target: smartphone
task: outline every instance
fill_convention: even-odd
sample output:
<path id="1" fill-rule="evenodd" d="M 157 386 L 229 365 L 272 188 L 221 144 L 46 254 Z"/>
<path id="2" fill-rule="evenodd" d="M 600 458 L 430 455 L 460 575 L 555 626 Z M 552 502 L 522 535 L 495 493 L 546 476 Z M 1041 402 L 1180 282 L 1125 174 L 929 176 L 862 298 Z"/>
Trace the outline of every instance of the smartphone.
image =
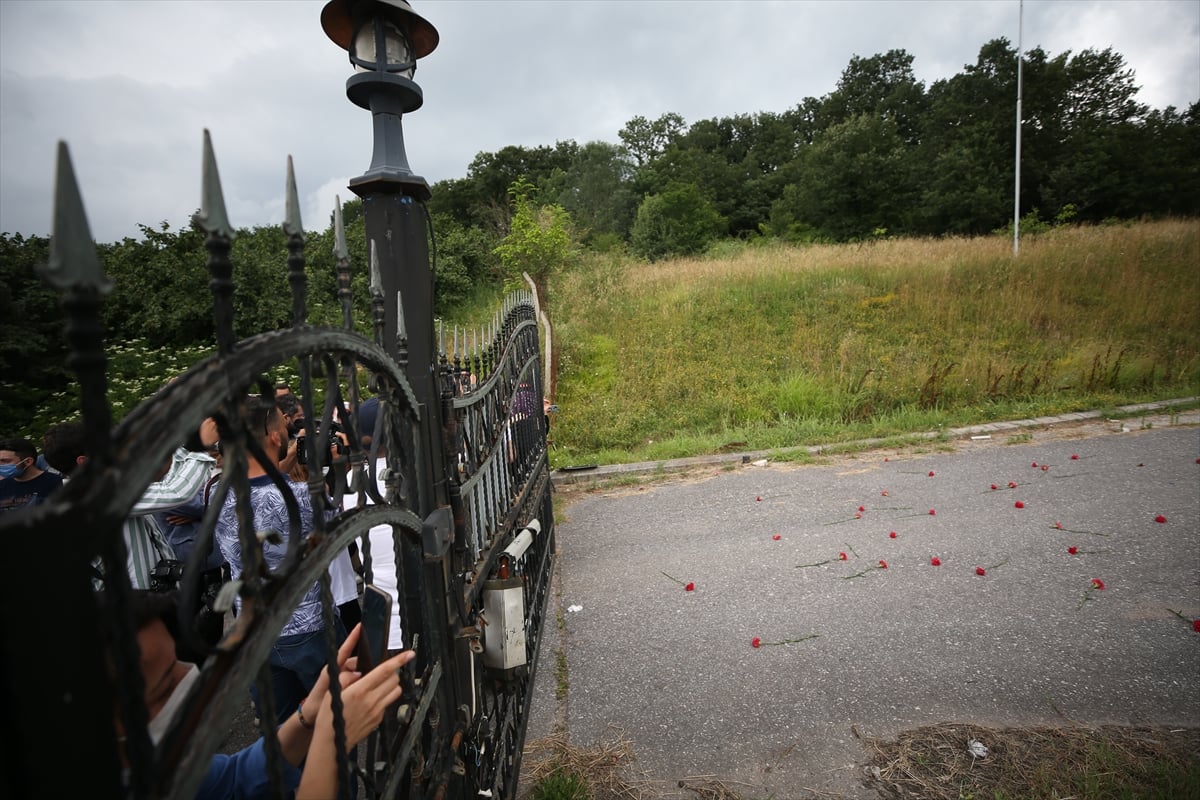
<path id="1" fill-rule="evenodd" d="M 365 586 L 362 604 L 362 625 L 357 646 L 357 671 L 365 674 L 386 659 L 390 626 L 392 599 L 391 594 L 373 585 L 369 584 Z"/>

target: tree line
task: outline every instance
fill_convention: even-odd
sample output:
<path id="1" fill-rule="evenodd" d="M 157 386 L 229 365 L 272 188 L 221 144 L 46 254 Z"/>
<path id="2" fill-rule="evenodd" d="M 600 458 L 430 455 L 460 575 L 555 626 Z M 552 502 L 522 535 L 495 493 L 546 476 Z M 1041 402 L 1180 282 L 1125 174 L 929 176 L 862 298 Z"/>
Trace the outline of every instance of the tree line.
<path id="1" fill-rule="evenodd" d="M 484 231 L 498 237 L 507 233 L 509 187 L 519 178 L 536 186 L 540 203 L 561 206 L 570 216 L 585 243 L 600 251 L 624 243 L 640 256 L 652 258 L 698 251 L 715 238 L 770 236 L 792 241 L 851 241 L 882 235 L 979 235 L 1012 224 L 1018 53 L 1005 38 L 983 44 L 975 63 L 927 87 L 914 76 L 912 55 L 903 50 L 850 59 L 834 90 L 820 98 L 806 97 L 790 110 L 686 122 L 678 113 L 667 113 L 654 120 L 635 116 L 618 133 L 620 143 L 562 141 L 552 146 L 512 146 L 476 156 L 464 178 L 436 183 L 432 207 L 446 228 Z M 1024 53 L 1021 212 L 1032 220 L 1098 222 L 1108 219 L 1200 214 L 1200 101 L 1185 109 L 1154 110 L 1136 101 L 1135 74 L 1112 48 L 1051 55 L 1038 47 Z"/>
<path id="2" fill-rule="evenodd" d="M 527 272 L 541 285 L 581 250 L 627 249 L 647 259 L 700 252 L 719 237 L 841 242 L 899 235 L 978 235 L 1012 225 L 1017 51 L 1002 37 L 982 45 L 976 63 L 927 87 L 913 75 L 913 56 L 902 49 L 850 60 L 832 92 L 785 110 L 687 122 L 677 113 L 630 119 L 617 134 L 618 143 L 561 141 L 552 146 L 512 146 L 476 155 L 463 178 L 434 183 L 429 209 L 433 221 L 437 311 L 444 315 L 461 306 L 480 286 L 494 286 Z M 1112 49 L 1050 55 L 1036 47 L 1024 53 L 1021 209 L 1031 223 L 1200 214 L 1200 103 L 1157 111 L 1137 102 L 1134 73 Z M 109 339 L 124 344 L 113 391 L 125 386 L 131 403 L 184 354 L 212 347 L 212 327 L 202 235 L 190 229 L 172 230 L 141 225 L 141 236 L 98 246 L 101 261 L 116 287 L 104 305 Z M 58 301 L 33 272 L 48 256 L 47 239 L 2 233 L 0 245 L 0 432 L 11 434 L 68 416 L 72 408 Z M 284 236 L 277 226 L 241 230 L 234 244 L 238 336 L 290 324 L 290 297 L 283 275 Z M 307 235 L 310 322 L 340 325 L 332 228 Z M 355 325 L 370 334 L 367 261 L 360 200 L 343 209 L 353 264 Z"/>

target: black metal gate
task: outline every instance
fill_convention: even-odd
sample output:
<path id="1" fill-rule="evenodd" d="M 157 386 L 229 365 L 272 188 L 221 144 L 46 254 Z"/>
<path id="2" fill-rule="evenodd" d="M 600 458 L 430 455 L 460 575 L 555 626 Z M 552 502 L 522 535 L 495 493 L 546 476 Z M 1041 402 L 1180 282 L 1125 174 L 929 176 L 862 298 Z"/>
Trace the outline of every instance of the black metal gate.
<path id="1" fill-rule="evenodd" d="M 279 270 L 292 289 L 294 326 L 234 341 L 231 239 L 213 153 L 206 132 L 203 202 L 194 222 L 207 233 L 217 350 L 112 427 L 107 400 L 100 303 L 106 288 L 64 144 L 60 148 L 52 254 L 46 276 L 62 291 L 71 366 L 78 376 L 90 460 L 46 505 L 8 514 L 1 527 L 9 564 L 4 585 L 3 707 L 12 733 L 3 754 L 4 780 L 12 797 L 192 798 L 252 683 L 260 681 L 271 646 L 302 596 L 319 581 L 327 623 L 335 612 L 327 567 L 350 544 L 361 539 L 363 570 L 371 577 L 370 528 L 391 525 L 405 646 L 417 652 L 413 673 L 402 678 L 404 697 L 365 747 L 365 768 L 342 762 L 343 791 L 349 769 L 358 771 L 358 791 L 369 797 L 514 797 L 555 548 L 534 298 L 518 293 L 472 339 L 439 329 L 410 332 L 437 341 L 436 363 L 411 364 L 404 315 L 389 333 L 384 306 L 401 307 L 400 290 L 388 298 L 377 262 L 378 241 L 371 241 L 374 342 L 350 330 L 350 261 L 343 244 L 338 250 L 344 330 L 307 325 L 303 237 L 289 161 L 286 269 Z M 226 604 L 236 592 L 241 609 L 209 656 L 181 714 L 157 748 L 149 738 L 136 638 L 127 610 L 131 582 L 126 574 L 122 522 L 173 450 L 209 416 L 218 423 L 225 461 L 180 591 L 182 621 L 197 612 L 191 598 L 223 499 L 232 492 L 240 508 L 245 571 L 224 589 Z M 247 462 L 259 446 L 241 411 L 248 393 L 274 397 L 266 373 L 281 363 L 297 366 L 308 429 L 309 494 L 316 512 L 311 536 L 290 536 L 285 562 L 274 573 L 263 567 L 261 544 L 248 522 Z M 348 452 L 338 458 L 317 443 L 336 418 L 347 431 Z M 359 430 L 359 410 L 365 394 L 379 398 L 381 412 L 373 431 Z M 130 772 L 122 778 L 113 713 L 124 722 Z M 434 382 L 436 401 L 421 403 L 409 377 L 424 373 Z M 92 563 L 109 564 L 105 603 L 97 603 Z M 270 767 L 277 775 L 279 754 L 269 722 L 263 724 Z M 419 231 L 424 249 L 425 224 L 395 230 L 399 239 Z M 326 641 L 332 675 L 335 643 L 331 632 Z M 342 510 L 345 496 L 358 496 L 357 507 Z M 338 242 L 345 242 L 339 207 L 336 220 Z M 341 719 L 339 692 L 333 690 L 335 717 Z"/>

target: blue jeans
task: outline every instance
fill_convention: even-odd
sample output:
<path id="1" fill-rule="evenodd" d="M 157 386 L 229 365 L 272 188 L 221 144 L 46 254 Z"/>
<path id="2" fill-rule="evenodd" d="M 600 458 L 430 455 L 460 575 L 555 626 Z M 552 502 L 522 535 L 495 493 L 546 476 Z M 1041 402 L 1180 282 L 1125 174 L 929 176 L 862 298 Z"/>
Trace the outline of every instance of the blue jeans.
<path id="1" fill-rule="evenodd" d="M 309 693 L 327 663 L 325 644 L 325 630 L 280 637 L 272 647 L 269 660 L 273 695 L 277 724 L 281 724 L 290 716 Z M 339 647 L 346 637 L 346 632 L 340 620 L 335 618 L 335 640 Z M 256 712 L 261 719 L 262 714 L 258 699 L 257 684 L 252 689 Z"/>

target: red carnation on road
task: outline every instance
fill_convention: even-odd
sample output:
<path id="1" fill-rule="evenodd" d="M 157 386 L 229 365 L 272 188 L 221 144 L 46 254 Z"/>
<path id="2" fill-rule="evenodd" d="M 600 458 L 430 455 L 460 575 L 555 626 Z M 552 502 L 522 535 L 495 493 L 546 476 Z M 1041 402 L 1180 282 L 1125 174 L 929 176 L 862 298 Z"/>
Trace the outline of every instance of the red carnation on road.
<path id="1" fill-rule="evenodd" d="M 1162 524 L 1167 522 L 1167 518 L 1162 514 L 1156 516 L 1154 522 Z"/>
<path id="2" fill-rule="evenodd" d="M 1072 459 L 1070 460 L 1079 460 L 1079 458 L 1080 458 L 1078 454 L 1072 454 L 1070 458 Z"/>
<path id="3" fill-rule="evenodd" d="M 844 552 L 839 552 L 838 556 L 838 560 L 845 561 L 848 559 L 847 554 Z"/>
<path id="4" fill-rule="evenodd" d="M 997 484 L 991 484 L 989 488 L 993 491 L 997 490 L 998 488 Z"/>
<path id="5" fill-rule="evenodd" d="M 1042 471 L 1048 471 L 1049 467 L 1049 465 L 1044 464 L 1040 467 Z"/>
<path id="6" fill-rule="evenodd" d="M 1106 589 L 1104 581 L 1098 578 L 1094 578 L 1091 580 L 1093 588 L 1098 590 L 1102 590 Z"/>
<path id="7" fill-rule="evenodd" d="M 1035 460 L 1031 465 L 1032 468 L 1038 468 L 1039 465 L 1038 464 Z"/>
<path id="8" fill-rule="evenodd" d="M 865 512 L 865 507 L 861 505 L 860 505 L 857 510 L 860 512 Z"/>
<path id="9" fill-rule="evenodd" d="M 774 541 L 778 541 L 781 539 L 781 535 L 777 534 L 776 534 L 772 537 Z"/>
<path id="10" fill-rule="evenodd" d="M 893 539 L 897 538 L 897 533 L 896 531 L 892 531 L 890 532 L 889 533 L 889 538 Z"/>
<path id="11" fill-rule="evenodd" d="M 1016 489 L 1018 484 L 1014 481 L 1010 481 L 1007 486 L 1011 489 Z"/>
<path id="12" fill-rule="evenodd" d="M 931 471 L 928 472 L 928 477 L 933 477 L 935 476 L 935 472 L 931 470 Z"/>
<path id="13" fill-rule="evenodd" d="M 886 561 L 884 560 L 879 560 L 878 564 L 880 569 L 887 569 L 888 565 Z"/>
<path id="14" fill-rule="evenodd" d="M 931 508 L 928 513 L 929 515 L 934 516 L 936 515 L 936 510 Z"/>
<path id="15" fill-rule="evenodd" d="M 885 496 L 883 497 L 889 496 L 889 492 L 887 490 L 883 490 L 882 492 L 881 490 L 881 496 Z"/>
<path id="16" fill-rule="evenodd" d="M 1025 504 L 1021 501 L 1019 500 L 1014 503 L 1014 507 L 1018 509 L 1022 509 L 1025 508 Z"/>
<path id="17" fill-rule="evenodd" d="M 756 502 L 761 502 L 762 498 L 761 496 L 756 496 Z"/>
<path id="18" fill-rule="evenodd" d="M 1075 546 L 1069 546 L 1067 550 L 1069 554 L 1074 555 L 1078 554 L 1078 548 Z"/>
<path id="19" fill-rule="evenodd" d="M 937 556 L 933 556 L 930 560 L 930 564 L 935 567 L 940 566 L 942 562 L 940 560 Z"/>
<path id="20" fill-rule="evenodd" d="M 986 576 L 986 571 L 983 567 L 977 566 L 975 569 L 975 573 L 979 576 Z"/>
<path id="21" fill-rule="evenodd" d="M 1192 622 L 1193 631 L 1200 633 L 1200 619 L 1197 619 Z M 1200 461 L 1200 459 L 1197 460 Z"/>
<path id="22" fill-rule="evenodd" d="M 754 637 L 751 643 L 753 648 L 759 648 L 761 644 L 761 639 L 758 637 Z"/>
<path id="23" fill-rule="evenodd" d="M 695 590 L 695 586 L 694 582 L 688 582 L 685 587 L 685 591 L 689 592 L 693 592 Z"/>

